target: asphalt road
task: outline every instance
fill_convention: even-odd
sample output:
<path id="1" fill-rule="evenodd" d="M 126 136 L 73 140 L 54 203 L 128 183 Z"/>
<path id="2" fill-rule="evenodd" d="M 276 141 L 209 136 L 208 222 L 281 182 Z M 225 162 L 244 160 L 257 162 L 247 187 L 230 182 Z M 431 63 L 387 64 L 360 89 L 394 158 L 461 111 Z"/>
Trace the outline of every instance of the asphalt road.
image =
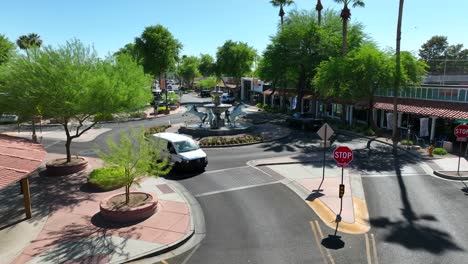
<path id="1" fill-rule="evenodd" d="M 303 200 L 285 186 L 277 183 L 278 179 L 245 165 L 248 160 L 295 154 L 304 151 L 319 151 L 317 141 L 308 133 L 297 132 L 292 137 L 276 142 L 234 148 L 206 149 L 209 159 L 209 164 L 205 173 L 188 175 L 171 175 L 172 179 L 179 181 L 193 194 L 201 205 L 206 220 L 207 234 L 204 240 L 189 253 L 166 261 L 165 263 L 372 263 L 467 263 L 468 231 L 464 224 L 468 222 L 466 210 L 468 186 L 460 182 L 452 182 L 426 175 L 418 163 L 402 152 L 396 159 L 392 156 L 390 148 L 384 144 L 372 143 L 371 150 L 367 149 L 367 140 L 338 136 L 338 141 L 351 147 L 356 152 L 352 167 L 362 172 L 364 188 L 372 226 L 370 233 L 363 235 L 346 235 L 338 233 L 344 246 L 337 250 L 327 249 L 320 245 L 323 239 L 334 232 L 319 220 Z M 72 153 L 94 155 L 91 150 L 104 144 L 107 137 L 114 137 L 131 126 L 149 126 L 166 123 L 180 123 L 188 119 L 179 115 L 129 123 L 103 124 L 113 130 L 99 136 L 92 142 L 72 143 Z M 64 153 L 64 145 L 52 141 L 44 143 L 50 152 Z M 198 103 L 205 101 L 185 94 L 182 100 Z"/>

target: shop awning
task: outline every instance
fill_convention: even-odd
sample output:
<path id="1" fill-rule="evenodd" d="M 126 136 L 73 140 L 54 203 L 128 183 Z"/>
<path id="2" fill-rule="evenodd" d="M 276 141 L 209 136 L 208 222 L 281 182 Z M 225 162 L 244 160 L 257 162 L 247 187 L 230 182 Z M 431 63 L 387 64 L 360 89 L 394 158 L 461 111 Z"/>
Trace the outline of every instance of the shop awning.
<path id="1" fill-rule="evenodd" d="M 420 105 L 418 106 L 414 105 L 398 104 L 397 107 L 398 112 L 401 112 L 422 115 L 427 116 L 431 116 L 450 119 L 468 118 L 468 105 L 465 110 L 458 109 L 450 109 L 442 107 L 431 107 Z M 393 111 L 393 103 L 384 103 L 378 102 L 374 104 L 374 108 L 389 111 Z"/>

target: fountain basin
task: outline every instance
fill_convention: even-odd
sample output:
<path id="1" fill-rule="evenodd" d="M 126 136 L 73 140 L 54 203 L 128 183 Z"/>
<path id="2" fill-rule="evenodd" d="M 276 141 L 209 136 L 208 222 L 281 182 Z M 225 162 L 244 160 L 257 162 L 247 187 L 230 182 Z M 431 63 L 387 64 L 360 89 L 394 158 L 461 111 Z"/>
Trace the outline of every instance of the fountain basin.
<path id="1" fill-rule="evenodd" d="M 224 136 L 241 134 L 246 133 L 252 131 L 254 127 L 251 123 L 243 122 L 238 122 L 235 127 L 222 127 L 215 129 L 211 128 L 210 126 L 206 125 L 199 127 L 199 124 L 190 124 L 185 126 L 181 126 L 178 131 L 179 133 L 184 134 L 190 135 L 194 137 L 220 136 Z"/>

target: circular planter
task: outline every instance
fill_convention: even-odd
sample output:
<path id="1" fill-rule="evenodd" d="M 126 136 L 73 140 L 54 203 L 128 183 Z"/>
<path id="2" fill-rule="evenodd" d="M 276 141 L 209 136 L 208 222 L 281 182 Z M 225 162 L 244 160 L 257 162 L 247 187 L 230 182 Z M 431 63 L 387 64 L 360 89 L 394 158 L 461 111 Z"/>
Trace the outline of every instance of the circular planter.
<path id="1" fill-rule="evenodd" d="M 71 162 L 67 163 L 66 158 L 56 159 L 51 161 L 46 164 L 46 169 L 47 175 L 52 176 L 59 176 L 71 174 L 78 172 L 79 172 L 85 169 L 88 163 L 84 158 L 83 158 L 76 157 L 71 159 Z"/>
<path id="2" fill-rule="evenodd" d="M 133 207 L 124 206 L 120 207 L 111 205 L 114 199 L 125 198 L 125 193 L 121 193 L 110 196 L 103 200 L 100 204 L 100 212 L 104 219 L 111 221 L 123 223 L 126 222 L 134 222 L 142 220 L 149 217 L 155 213 L 156 211 L 158 200 L 150 194 L 143 192 L 131 192 L 129 196 L 136 195 L 142 195 L 147 197 L 147 201 L 144 201 L 144 204 Z"/>

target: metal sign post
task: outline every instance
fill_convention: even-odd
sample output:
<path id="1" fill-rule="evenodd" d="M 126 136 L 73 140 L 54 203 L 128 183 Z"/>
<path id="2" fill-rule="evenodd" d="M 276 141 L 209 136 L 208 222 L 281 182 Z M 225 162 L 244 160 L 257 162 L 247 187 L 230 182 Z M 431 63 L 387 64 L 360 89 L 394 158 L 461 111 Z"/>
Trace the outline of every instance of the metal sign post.
<path id="1" fill-rule="evenodd" d="M 334 133 L 333 129 L 326 123 L 317 131 L 318 136 L 322 139 L 324 140 L 323 151 L 323 164 L 322 181 L 317 191 L 320 191 L 320 188 L 322 184 L 324 181 L 325 174 L 326 156 L 327 141 Z"/>
<path id="2" fill-rule="evenodd" d="M 460 163 L 462 154 L 462 150 L 463 142 L 467 140 L 468 136 L 468 125 L 462 124 L 457 126 L 456 126 L 454 130 L 454 134 L 457 138 L 458 139 L 456 140 L 460 142 L 459 149 L 459 158 L 458 162 L 457 175 L 460 175 L 459 171 L 460 169 Z"/>

